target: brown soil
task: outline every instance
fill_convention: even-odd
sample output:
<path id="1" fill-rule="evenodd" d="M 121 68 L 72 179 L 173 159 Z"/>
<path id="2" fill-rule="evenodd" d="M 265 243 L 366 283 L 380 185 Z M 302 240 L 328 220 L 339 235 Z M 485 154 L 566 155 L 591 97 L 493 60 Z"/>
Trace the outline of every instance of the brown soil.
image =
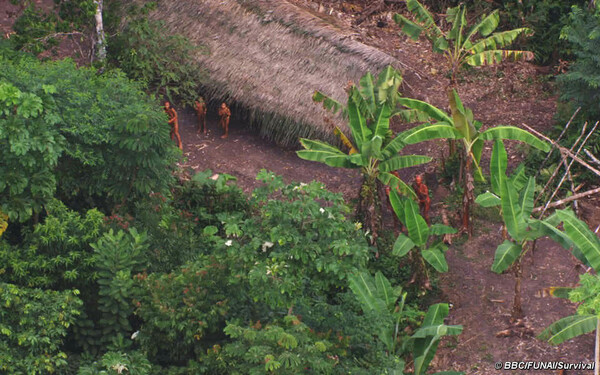
<path id="1" fill-rule="evenodd" d="M 497 275 L 490 270 L 496 248 L 502 241 L 499 222 L 480 212 L 476 219 L 474 239 L 463 243 L 458 238 L 448 252 L 449 272 L 440 276 L 441 300 L 453 304 L 448 323 L 464 325 L 464 331 L 457 340 L 446 340 L 441 343 L 433 368 L 439 371 L 454 369 L 471 374 L 509 373 L 493 369 L 496 361 L 544 361 L 587 362 L 593 360 L 594 341 L 590 334 L 555 347 L 534 338 L 550 323 L 575 312 L 575 306 L 562 300 L 534 297 L 539 290 L 551 286 L 571 286 L 577 283 L 580 270 L 577 262 L 568 252 L 549 240 L 540 241 L 533 257 L 527 255 L 524 261 L 523 294 L 524 324 L 535 333 L 498 338 L 496 333 L 511 327 L 509 319 L 512 302 L 514 279 L 511 273 Z M 243 119 L 233 116 L 229 139 L 223 140 L 215 118 L 216 108 L 209 108 L 209 135 L 197 135 L 195 129 L 196 118 L 192 111 L 179 109 L 181 133 L 184 144 L 184 159 L 180 165 L 198 170 L 211 169 L 216 173 L 228 173 L 238 178 L 238 182 L 247 192 L 257 185 L 255 175 L 262 167 L 281 175 L 288 181 L 322 181 L 331 190 L 343 193 L 347 199 L 355 199 L 360 183 L 359 172 L 337 169 L 299 159 L 291 149 L 282 149 L 259 138 L 249 129 Z M 530 64 L 505 64 L 496 68 L 471 69 L 461 77 L 458 89 L 465 104 L 473 110 L 476 118 L 486 125 L 508 124 L 513 125 L 527 124 L 543 132 L 552 127 L 556 98 L 543 69 Z M 393 55 L 406 65 L 404 91 L 406 95 L 427 101 L 441 108 L 448 107 L 444 89 L 448 83 L 443 72 L 443 62 L 439 56 L 431 54 L 427 41 L 414 42 L 399 36 L 390 18 L 392 8 L 368 18 L 357 27 L 351 24 L 365 2 L 356 0 L 351 4 L 335 1 L 290 0 L 357 32 L 356 39 L 380 48 Z M 600 225 L 600 205 L 596 197 L 581 203 L 581 212 L 593 229 Z M 439 141 L 407 148 L 408 152 L 423 153 L 438 157 L 444 149 Z M 433 219 L 449 192 L 442 185 L 433 188 Z M 0 30 L 5 32 L 14 19 L 5 16 L 4 11 L 13 9 L 5 1 L 0 6 Z M 522 158 L 526 149 L 511 142 L 508 151 L 514 166 Z M 511 371 L 512 374 L 557 374 L 551 371 Z M 403 178 L 410 181 L 418 169 L 403 170 Z M 408 125 L 393 124 L 394 130 L 404 129 Z M 487 165 L 489 146 L 481 165 Z"/>

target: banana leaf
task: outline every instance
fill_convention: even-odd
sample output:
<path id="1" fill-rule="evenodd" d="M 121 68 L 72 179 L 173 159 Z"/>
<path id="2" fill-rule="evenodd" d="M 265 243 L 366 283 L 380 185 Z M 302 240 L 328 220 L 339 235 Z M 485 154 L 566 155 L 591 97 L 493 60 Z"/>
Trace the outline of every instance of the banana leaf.
<path id="1" fill-rule="evenodd" d="M 486 192 L 481 194 L 476 197 L 475 202 L 483 207 L 495 207 L 500 205 L 501 203 L 501 199 L 496 195 L 488 191 Z"/>
<path id="2" fill-rule="evenodd" d="M 550 145 L 527 131 L 513 126 L 496 126 L 481 133 L 480 139 L 487 140 L 507 139 L 521 141 L 545 152 L 550 151 Z"/>
<path id="3" fill-rule="evenodd" d="M 495 194 L 500 194 L 500 188 L 502 181 L 506 178 L 507 158 L 507 153 L 502 140 L 499 139 L 495 141 L 492 152 L 490 163 L 490 170 L 492 190 Z"/>
<path id="4" fill-rule="evenodd" d="M 466 60 L 467 64 L 474 66 L 493 65 L 498 64 L 507 59 L 510 59 L 514 61 L 519 61 L 523 60 L 528 61 L 534 59 L 534 55 L 531 51 L 509 50 L 490 50 L 486 51 L 480 52 L 470 56 Z"/>
<path id="5" fill-rule="evenodd" d="M 395 256 L 402 257 L 406 255 L 409 251 L 415 247 L 415 245 L 413 241 L 408 237 L 403 234 L 400 234 L 397 238 L 395 242 L 393 247 L 392 254 Z"/>
<path id="6" fill-rule="evenodd" d="M 516 261 L 520 255 L 522 251 L 522 247 L 518 244 L 515 243 L 508 240 L 506 240 L 496 248 L 494 261 L 492 267 L 492 271 L 498 273 L 502 273 Z"/>
<path id="7" fill-rule="evenodd" d="M 379 167 L 381 171 L 386 172 L 390 172 L 395 170 L 414 166 L 424 164 L 429 162 L 433 159 L 429 156 L 415 155 L 398 155 L 384 161 L 380 162 Z"/>
<path id="8" fill-rule="evenodd" d="M 547 341 L 554 346 L 573 338 L 594 331 L 597 326 L 597 321 L 598 317 L 594 315 L 573 315 L 561 319 L 547 327 L 538 337 L 539 339 Z"/>
<path id="9" fill-rule="evenodd" d="M 406 144 L 413 144 L 435 139 L 445 138 L 446 139 L 454 139 L 461 138 L 462 134 L 456 130 L 453 126 L 444 122 L 440 122 L 433 124 L 423 124 L 408 130 L 402 133 L 402 138 Z"/>
<path id="10" fill-rule="evenodd" d="M 448 265 L 444 253 L 439 249 L 435 248 L 431 248 L 422 251 L 421 253 L 424 259 L 437 271 L 443 273 L 448 271 Z"/>
<path id="11" fill-rule="evenodd" d="M 513 239 L 518 242 L 522 240 L 526 230 L 527 224 L 520 211 L 517 193 L 512 183 L 507 180 L 503 180 L 501 186 L 501 195 L 500 193 L 501 200 L 502 216 L 508 232 Z"/>
<path id="12" fill-rule="evenodd" d="M 418 246 L 422 246 L 425 245 L 429 236 L 429 229 L 424 219 L 420 214 L 418 205 L 414 201 L 410 200 L 404 200 L 404 206 L 405 224 L 408 230 L 409 236 L 414 243 Z"/>
<path id="13" fill-rule="evenodd" d="M 565 232 L 578 249 L 581 251 L 589 263 L 596 272 L 599 272 L 600 268 L 600 240 L 588 227 L 586 223 L 580 220 L 574 215 L 572 211 L 566 210 L 558 210 L 556 213 L 558 217 L 562 220 Z"/>

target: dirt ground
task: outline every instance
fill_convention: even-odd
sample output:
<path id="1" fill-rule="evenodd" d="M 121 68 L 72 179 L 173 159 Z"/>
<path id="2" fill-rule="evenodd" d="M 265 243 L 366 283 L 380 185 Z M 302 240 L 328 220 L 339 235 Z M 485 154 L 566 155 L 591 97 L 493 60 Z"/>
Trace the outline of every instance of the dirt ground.
<path id="1" fill-rule="evenodd" d="M 474 239 L 467 241 L 458 238 L 448 252 L 449 272 L 440 276 L 441 301 L 451 303 L 452 307 L 448 323 L 464 325 L 464 330 L 460 338 L 443 341 L 432 366 L 437 370 L 458 370 L 470 374 L 557 374 L 557 371 L 510 371 L 496 370 L 493 365 L 499 361 L 543 361 L 588 362 L 593 360 L 594 343 L 592 335 L 583 336 L 554 348 L 534 337 L 548 325 L 558 319 L 575 313 L 574 305 L 559 299 L 535 297 L 537 290 L 551 286 L 571 286 L 576 284 L 581 271 L 576 260 L 568 252 L 549 240 L 540 241 L 533 258 L 528 255 L 524 261 L 523 296 L 524 324 L 534 332 L 523 336 L 496 337 L 497 333 L 508 328 L 514 281 L 512 274 L 497 275 L 490 270 L 496 246 L 502 242 L 499 223 L 484 213 L 476 217 Z M 298 159 L 293 149 L 284 149 L 264 141 L 252 132 L 243 118 L 232 117 L 229 139 L 223 140 L 216 123 L 216 108 L 209 108 L 209 135 L 196 135 L 194 111 L 178 108 L 181 132 L 184 145 L 184 159 L 180 165 L 198 170 L 210 169 L 217 173 L 227 173 L 236 177 L 246 192 L 256 186 L 255 176 L 260 169 L 265 168 L 283 176 L 288 181 L 322 181 L 330 190 L 343 193 L 347 200 L 355 199 L 361 179 L 358 171 L 348 171 Z M 465 104 L 473 110 L 476 118 L 486 125 L 518 125 L 525 123 L 544 133 L 552 126 L 556 100 L 548 74 L 551 70 L 528 64 L 504 64 L 497 68 L 470 69 L 461 79 L 458 89 Z M 398 58 L 407 67 L 404 72 L 405 84 L 402 89 L 406 95 L 430 102 L 441 108 L 447 107 L 444 89 L 448 82 L 444 74 L 440 57 L 432 54 L 426 41 L 415 42 L 399 37 L 390 17 L 392 7 L 367 19 L 359 26 L 353 26 L 352 22 L 360 9 L 339 1 L 290 0 L 355 31 L 358 40 L 382 49 Z M 600 197 L 582 202 L 582 213 L 593 229 L 600 225 Z M 441 143 L 431 142 L 405 150 L 412 153 L 422 153 L 438 157 L 442 151 Z M 0 1 L 0 30 L 6 33 L 14 19 L 4 12 L 15 10 L 6 1 Z M 449 192 L 441 186 L 432 188 L 434 211 Z M 514 165 L 524 156 L 525 149 L 515 144 L 509 144 L 509 154 Z M 406 182 L 423 169 L 414 168 L 401 171 Z M 487 147 L 482 164 L 488 165 L 490 147 Z M 408 126 L 395 123 L 392 128 L 397 131 Z M 574 375 L 587 372 L 567 372 Z M 427 172 L 432 172 L 433 165 L 428 167 Z"/>

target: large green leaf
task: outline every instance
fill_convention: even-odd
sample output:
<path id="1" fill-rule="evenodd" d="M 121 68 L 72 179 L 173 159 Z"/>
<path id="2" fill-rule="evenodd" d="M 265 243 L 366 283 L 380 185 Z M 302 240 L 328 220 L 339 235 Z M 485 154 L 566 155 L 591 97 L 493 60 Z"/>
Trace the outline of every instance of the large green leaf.
<path id="1" fill-rule="evenodd" d="M 426 314 L 423 322 L 422 327 L 426 327 L 432 325 L 436 325 L 443 324 L 444 320 L 449 314 L 449 305 L 445 303 L 439 303 L 430 306 Z"/>
<path id="2" fill-rule="evenodd" d="M 511 44 L 520 34 L 529 32 L 529 29 L 525 28 L 518 28 L 516 29 L 500 32 L 495 33 L 488 37 L 480 40 L 471 47 L 469 51 L 474 55 L 485 52 L 491 52 L 494 50 L 499 50 Z M 527 58 L 531 57 L 532 60 L 533 54 L 528 51 L 514 51 L 517 52 L 522 52 L 527 54 Z"/>
<path id="3" fill-rule="evenodd" d="M 369 113 L 375 114 L 377 105 L 376 103 L 374 83 L 374 76 L 369 72 L 363 76 L 360 80 L 360 86 L 359 90 L 362 97 L 365 103 L 368 108 Z"/>
<path id="4" fill-rule="evenodd" d="M 381 157 L 381 147 L 384 139 L 380 136 L 376 135 L 370 139 L 365 141 L 362 146 L 360 152 L 361 156 L 363 160 L 363 165 L 367 165 L 369 158 L 373 158 L 380 159 Z"/>
<path id="5" fill-rule="evenodd" d="M 495 207 L 500 205 L 501 203 L 501 199 L 496 195 L 488 191 L 486 192 L 481 194 L 476 197 L 475 202 L 483 207 Z"/>
<path id="6" fill-rule="evenodd" d="M 338 154 L 344 154 L 342 151 L 335 147 L 327 143 L 320 141 L 316 140 L 312 140 L 304 138 L 300 138 L 300 142 L 304 148 L 308 150 L 327 151 Z"/>
<path id="7" fill-rule="evenodd" d="M 515 61 L 527 60 L 532 60 L 534 57 L 533 53 L 529 51 L 511 50 L 488 50 L 469 56 L 466 60 L 467 64 L 474 66 L 494 65 L 500 63 L 505 60 L 509 59 Z"/>
<path id="8" fill-rule="evenodd" d="M 349 168 L 349 169 L 362 167 L 351 160 L 351 156 L 347 155 L 340 155 L 338 156 L 331 156 L 327 157 L 324 161 L 326 165 L 333 167 L 340 168 Z M 296 153 L 300 154 L 301 150 Z M 301 158 L 303 157 L 299 155 Z"/>
<path id="9" fill-rule="evenodd" d="M 499 139 L 495 141 L 492 152 L 490 163 L 490 175 L 492 190 L 495 194 L 500 194 L 501 181 L 506 178 L 507 158 L 507 153 L 502 140 Z"/>
<path id="10" fill-rule="evenodd" d="M 419 328 L 411 338 L 414 342 L 413 347 L 414 369 L 414 374 L 425 374 L 428 367 L 436 352 L 439 341 L 443 334 L 458 334 L 462 331 L 462 326 L 455 326 L 449 327 L 443 325 L 445 317 L 447 317 L 449 312 L 449 308 L 447 304 L 437 304 L 430 306 L 426 314 L 421 328 Z M 425 333 L 434 335 L 423 335 Z"/>
<path id="11" fill-rule="evenodd" d="M 530 176 L 528 183 L 525 188 L 520 194 L 520 212 L 522 217 L 526 220 L 529 218 L 533 209 L 534 202 L 535 182 L 535 178 Z"/>
<path id="12" fill-rule="evenodd" d="M 415 247 L 415 245 L 413 241 L 408 237 L 403 234 L 400 234 L 397 238 L 394 244 L 392 254 L 396 256 L 401 257 L 405 256 L 411 249 Z"/>
<path id="13" fill-rule="evenodd" d="M 349 282 L 349 286 L 361 304 L 364 311 L 373 311 L 381 313 L 384 313 L 386 309 L 384 302 L 379 298 L 377 298 L 376 288 L 374 284 L 372 276 L 367 272 L 364 271 L 359 273 L 353 274 L 348 277 Z"/>
<path id="14" fill-rule="evenodd" d="M 594 315 L 573 315 L 561 319 L 547 327 L 538 337 L 539 339 L 547 341 L 553 345 L 557 345 L 563 342 L 586 333 L 594 331 L 597 326 L 597 317 Z"/>
<path id="15" fill-rule="evenodd" d="M 470 30 L 466 37 L 462 47 L 468 50 L 472 48 L 471 38 L 478 33 L 483 37 L 486 37 L 494 31 L 498 27 L 499 21 L 499 17 L 498 10 L 494 10 L 490 15 L 484 16 L 482 20 Z"/>
<path id="16" fill-rule="evenodd" d="M 473 141 L 476 137 L 477 131 L 474 126 L 468 118 L 473 115 L 467 111 L 464 107 L 455 89 L 453 89 L 448 91 L 448 97 L 452 115 L 452 122 L 455 128 L 461 133 L 463 138 L 469 143 Z"/>
<path id="17" fill-rule="evenodd" d="M 571 249 L 572 254 L 586 266 L 591 267 L 588 260 L 578 247 L 573 242 L 566 233 L 556 228 L 556 227 L 561 221 L 557 213 L 556 213 L 543 220 L 531 219 L 529 220 L 529 224 L 534 232 L 536 232 L 540 235 L 537 237 L 545 236 L 549 237 L 561 245 L 564 249 L 568 250 Z"/>
<path id="18" fill-rule="evenodd" d="M 510 180 L 517 191 L 521 191 L 525 186 L 528 182 L 528 178 L 525 172 L 525 168 L 524 164 L 519 164 L 519 165 L 510 177 Z"/>
<path id="19" fill-rule="evenodd" d="M 432 119 L 440 122 L 444 122 L 448 124 L 452 124 L 452 118 L 443 111 L 432 105 L 426 102 L 415 99 L 405 98 L 398 98 L 398 104 L 402 105 L 408 108 L 420 111 L 420 112 L 424 113 Z"/>
<path id="20" fill-rule="evenodd" d="M 376 112 L 373 127 L 373 134 L 382 138 L 384 138 L 387 136 L 389 129 L 389 124 L 391 112 L 390 107 L 386 104 L 382 104 Z"/>
<path id="21" fill-rule="evenodd" d="M 396 23 L 400 28 L 402 32 L 409 36 L 412 40 L 418 40 L 419 36 L 420 36 L 424 29 L 423 27 L 409 20 L 405 17 L 399 14 L 394 14 L 393 18 Z"/>
<path id="22" fill-rule="evenodd" d="M 574 215 L 572 211 L 566 210 L 559 210 L 555 213 L 563 222 L 564 229 L 567 235 L 575 245 L 582 253 L 596 272 L 600 272 L 600 240 L 588 227 L 586 223 L 580 220 Z"/>
<path id="23" fill-rule="evenodd" d="M 297 151 L 297 156 L 305 160 L 321 162 L 326 163 L 328 158 L 335 157 L 344 159 L 348 156 L 338 149 L 327 144 L 323 142 L 310 140 L 306 139 L 301 139 L 302 145 L 308 149 Z"/>
<path id="24" fill-rule="evenodd" d="M 428 36 L 432 41 L 443 36 L 443 32 L 441 30 L 436 24 L 434 19 L 432 15 L 419 1 L 415 0 L 407 0 L 406 3 L 407 8 L 424 27 L 427 31 Z"/>
<path id="25" fill-rule="evenodd" d="M 463 45 L 463 30 L 467 23 L 467 20 L 465 16 L 466 8 L 462 3 L 456 7 L 450 8 L 447 9 L 446 14 L 447 18 L 452 25 L 452 27 L 447 35 L 447 39 L 453 40 L 455 45 L 459 47 Z"/>
<path id="26" fill-rule="evenodd" d="M 520 245 L 512 242 L 508 240 L 506 240 L 497 247 L 493 264 L 491 268 L 493 272 L 500 273 L 504 272 L 510 266 L 517 260 L 521 253 L 522 249 Z"/>
<path id="27" fill-rule="evenodd" d="M 400 135 L 406 144 L 413 144 L 425 141 L 442 138 L 449 139 L 454 139 L 461 138 L 462 134 L 456 130 L 453 126 L 444 122 L 432 124 L 423 124 L 408 130 L 404 132 Z"/>
<path id="28" fill-rule="evenodd" d="M 389 185 L 392 192 L 398 189 L 404 194 L 412 198 L 416 199 L 416 194 L 412 188 L 403 181 L 394 175 L 388 172 L 381 171 L 377 177 L 384 185 Z"/>
<path id="29" fill-rule="evenodd" d="M 521 141 L 545 152 L 550 151 L 550 145 L 527 131 L 513 126 L 497 126 L 484 131 L 479 137 L 484 140 L 490 140 L 507 139 Z"/>
<path id="30" fill-rule="evenodd" d="M 396 102 L 399 96 L 398 90 L 400 85 L 402 82 L 402 77 L 399 71 L 398 71 L 391 66 L 387 66 L 378 75 L 376 88 L 377 94 L 377 101 L 378 105 L 387 105 L 390 109 L 396 107 Z"/>
<path id="31" fill-rule="evenodd" d="M 388 172 L 404 168 L 412 167 L 412 166 L 424 164 L 429 162 L 433 159 L 429 156 L 415 155 L 398 155 L 391 158 L 380 163 L 379 166 L 380 170 L 384 172 Z"/>
<path id="32" fill-rule="evenodd" d="M 429 234 L 429 229 L 426 222 L 419 212 L 419 207 L 414 201 L 406 199 L 404 205 L 405 224 L 409 232 L 409 236 L 417 246 L 423 246 L 427 241 Z"/>
<path id="33" fill-rule="evenodd" d="M 377 293 L 377 297 L 383 300 L 388 310 L 388 311 L 392 311 L 396 303 L 396 301 L 402 292 L 402 289 L 393 289 L 388 279 L 379 271 L 375 275 L 374 281 Z"/>
<path id="34" fill-rule="evenodd" d="M 507 180 L 503 180 L 501 184 L 501 195 L 500 193 L 501 200 L 502 216 L 508 232 L 514 240 L 521 241 L 525 233 L 527 224 L 526 224 L 525 220 L 521 214 L 517 193 L 511 181 Z"/>
<path id="35" fill-rule="evenodd" d="M 315 91 L 312 97 L 313 101 L 317 103 L 323 103 L 323 108 L 335 114 L 341 111 L 343 114 L 343 109 L 344 109 L 343 105 L 339 102 L 322 93 L 319 91 Z"/>
<path id="36" fill-rule="evenodd" d="M 398 153 L 401 149 L 405 147 L 406 145 L 402 137 L 402 134 L 400 134 L 393 139 L 383 148 L 382 153 L 383 158 L 386 159 L 391 157 Z"/>
<path id="37" fill-rule="evenodd" d="M 357 105 L 354 101 L 349 98 L 348 103 L 348 109 L 349 125 L 351 129 L 352 135 L 358 149 L 361 149 L 363 143 L 367 141 L 371 137 L 371 132 L 367 126 L 366 121 L 363 115 L 359 110 Z"/>
<path id="38" fill-rule="evenodd" d="M 436 248 L 427 249 L 422 251 L 421 253 L 424 259 L 437 271 L 442 273 L 448 271 L 448 265 L 444 255 L 441 250 Z"/>
<path id="39" fill-rule="evenodd" d="M 432 224 L 430 228 L 430 235 L 438 235 L 449 234 L 453 234 L 457 232 L 456 229 L 446 225 L 440 224 Z"/>
<path id="40" fill-rule="evenodd" d="M 404 204 L 403 200 L 399 194 L 395 189 L 391 189 L 389 197 L 390 203 L 394 212 L 399 220 L 403 223 L 406 221 L 404 213 Z M 413 246 L 414 248 L 414 244 L 413 242 Z"/>

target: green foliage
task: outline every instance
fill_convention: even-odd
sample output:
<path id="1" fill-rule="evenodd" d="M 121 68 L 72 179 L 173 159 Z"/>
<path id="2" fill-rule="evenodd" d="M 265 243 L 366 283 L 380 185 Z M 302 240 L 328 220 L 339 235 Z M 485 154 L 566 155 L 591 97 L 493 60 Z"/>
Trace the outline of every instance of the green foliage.
<path id="1" fill-rule="evenodd" d="M 57 91 L 53 85 L 39 85 L 31 91 L 22 91 L 11 83 L 4 81 L 0 78 L 0 158 L 3 162 L 0 166 L 0 209 L 15 221 L 26 221 L 32 214 L 41 212 L 43 204 L 53 197 L 56 187 L 56 177 L 53 172 L 65 144 L 64 136 L 60 134 L 57 125 L 59 118 L 56 113 L 57 108 L 53 95 Z"/>
<path id="2" fill-rule="evenodd" d="M 414 17 L 416 23 L 399 14 L 394 15 L 395 22 L 400 26 L 403 32 L 416 41 L 422 33 L 430 40 L 434 52 L 442 54 L 446 57 L 453 82 L 457 73 L 465 64 L 476 66 L 491 65 L 497 64 L 506 59 L 521 60 L 528 60 L 533 59 L 533 52 L 518 50 L 505 50 L 504 48 L 513 43 L 519 35 L 528 33 L 529 29 L 521 28 L 506 31 L 494 32 L 499 23 L 499 16 L 497 10 L 481 16 L 481 20 L 469 29 L 466 14 L 466 6 L 462 4 L 446 9 L 446 21 L 452 26 L 449 31 L 442 30 L 437 24 L 432 14 L 418 0 L 407 0 L 407 7 Z M 480 40 L 475 40 L 476 36 Z"/>
<path id="3" fill-rule="evenodd" d="M 267 373 L 288 374 L 310 373 L 329 374 L 336 372 L 335 368 L 343 355 L 345 347 L 342 343 L 333 343 L 312 330 L 295 316 L 289 315 L 282 319 L 262 326 L 260 321 L 250 327 L 244 327 L 230 322 L 223 331 L 231 338 L 232 342 L 221 347 L 217 345 L 210 349 L 203 360 L 211 366 L 213 374 L 263 374 Z"/>
<path id="4" fill-rule="evenodd" d="M 207 54 L 207 49 L 193 46 L 189 40 L 181 35 L 171 35 L 166 32 L 162 23 L 155 21 L 150 21 L 145 14 L 149 9 L 142 9 L 137 17 L 128 21 L 126 28 L 109 40 L 109 59 L 126 73 L 130 78 L 144 83 L 149 90 L 170 101 L 192 106 L 198 95 L 199 86 L 207 79 L 207 72 L 201 68 L 195 63 L 194 56 L 198 54 Z"/>
<path id="5" fill-rule="evenodd" d="M 148 248 L 146 234 L 138 232 L 132 227 L 128 234 L 122 231 L 115 233 L 111 230 L 102 237 L 95 243 L 91 245 L 94 250 L 95 269 L 97 273 L 97 282 L 99 287 L 97 305 L 101 314 L 97 324 L 101 332 L 103 341 L 107 344 L 129 335 L 132 330 L 128 319 L 133 312 L 134 307 L 132 302 L 134 289 L 134 282 L 131 275 L 141 270 L 141 266 L 145 264 L 145 254 Z"/>
<path id="6" fill-rule="evenodd" d="M 580 0 L 510 0 L 508 1 L 497 1 L 492 5 L 498 8 L 503 19 L 504 27 L 526 27 L 532 30 L 532 35 L 525 40 L 517 40 L 516 45 L 533 51 L 536 57 L 536 61 L 543 64 L 555 64 L 560 56 L 564 58 L 569 55 L 569 44 L 560 38 L 561 29 L 566 25 L 572 5 L 584 6 L 588 2 Z"/>
<path id="7" fill-rule="evenodd" d="M 111 351 L 105 353 L 99 361 L 96 361 L 91 364 L 82 366 L 78 370 L 77 375 L 116 375 L 124 373 L 130 375 L 146 375 L 151 374 L 152 365 L 151 364 L 143 353 L 139 351 L 135 351 L 126 353 Z"/>
<path id="8" fill-rule="evenodd" d="M 42 223 L 37 224 L 33 231 L 24 231 L 21 243 L 17 246 L 11 246 L 7 241 L 0 241 L 0 272 L 3 281 L 31 287 L 49 288 L 61 290 L 77 288 L 85 292 L 93 280 L 93 252 L 90 244 L 97 240 L 102 234 L 104 230 L 104 215 L 95 209 L 87 211 L 85 215 L 81 215 L 67 208 L 60 201 L 52 200 L 46 206 L 47 215 Z"/>
<path id="9" fill-rule="evenodd" d="M 583 120 L 594 122 L 600 117 L 600 76 L 599 72 L 600 64 L 598 57 L 600 45 L 600 14 L 599 10 L 593 11 L 573 6 L 568 23 L 561 33 L 561 37 L 571 43 L 575 60 L 567 73 L 560 75 L 557 79 L 562 100 L 571 104 L 573 108 L 581 107 L 579 122 L 580 126 L 572 127 L 568 136 L 568 141 L 572 143 L 579 134 Z M 589 139 L 588 144 L 593 152 L 600 152 L 598 131 Z"/>
<path id="10" fill-rule="evenodd" d="M 78 290 L 56 291 L 24 288 L 16 285 L 0 282 L 0 372 L 8 374 L 40 374 L 53 373 L 67 365 L 67 356 L 62 347 L 62 342 L 66 335 L 68 330 L 79 314 L 82 303 L 77 296 Z"/>
<path id="11" fill-rule="evenodd" d="M 419 207 L 414 201 L 407 199 L 402 199 L 396 191 L 390 192 L 390 201 L 395 214 L 408 230 L 408 236 L 399 234 L 394 244 L 392 254 L 398 257 L 402 257 L 406 255 L 415 248 L 419 251 L 417 256 L 418 262 L 426 261 L 438 272 L 448 272 L 448 265 L 445 258 L 445 254 L 447 247 L 440 239 L 436 240 L 434 236 L 439 235 L 456 233 L 456 229 L 440 224 L 435 224 L 429 227 L 422 216 L 419 213 Z"/>
<path id="12" fill-rule="evenodd" d="M 96 199 L 98 204 L 108 204 L 146 196 L 151 192 L 166 192 L 173 179 L 171 172 L 173 163 L 178 152 L 169 138 L 169 128 L 163 111 L 143 93 L 138 85 L 126 79 L 123 74 L 115 71 L 98 75 L 94 69 L 77 68 L 69 60 L 47 63 L 42 63 L 23 54 L 12 55 L 0 56 L 0 80 L 4 89 L 3 102 L 16 100 L 18 105 L 28 97 L 27 105 L 15 115 L 5 108 L 0 126 L 0 140 L 17 137 L 21 145 L 16 148 L 1 147 L 6 152 L 16 153 L 31 150 L 32 159 L 36 152 L 40 152 L 45 163 L 32 170 L 35 166 L 34 160 L 23 160 L 32 165 L 21 166 L 14 156 L 6 156 L 12 171 L 25 171 L 31 180 L 33 176 L 44 183 L 44 189 L 37 189 L 31 193 L 42 195 L 36 205 L 42 205 L 58 183 L 58 195 L 72 201 L 77 196 L 79 205 L 88 205 Z M 28 183 L 23 177 L 10 184 L 16 192 Z M 28 209 L 19 210 L 19 218 L 26 218 L 29 213 Z M 20 119 L 24 114 L 29 115 L 34 121 Z M 9 124 L 13 127 L 8 135 L 5 129 Z M 15 87 L 23 94 L 15 94 L 11 87 Z M 20 95 L 24 99 L 16 99 L 14 95 Z M 2 210 L 14 217 L 8 209 Z M 54 160 L 59 154 L 58 165 Z M 14 200 L 15 205 L 22 201 Z"/>

